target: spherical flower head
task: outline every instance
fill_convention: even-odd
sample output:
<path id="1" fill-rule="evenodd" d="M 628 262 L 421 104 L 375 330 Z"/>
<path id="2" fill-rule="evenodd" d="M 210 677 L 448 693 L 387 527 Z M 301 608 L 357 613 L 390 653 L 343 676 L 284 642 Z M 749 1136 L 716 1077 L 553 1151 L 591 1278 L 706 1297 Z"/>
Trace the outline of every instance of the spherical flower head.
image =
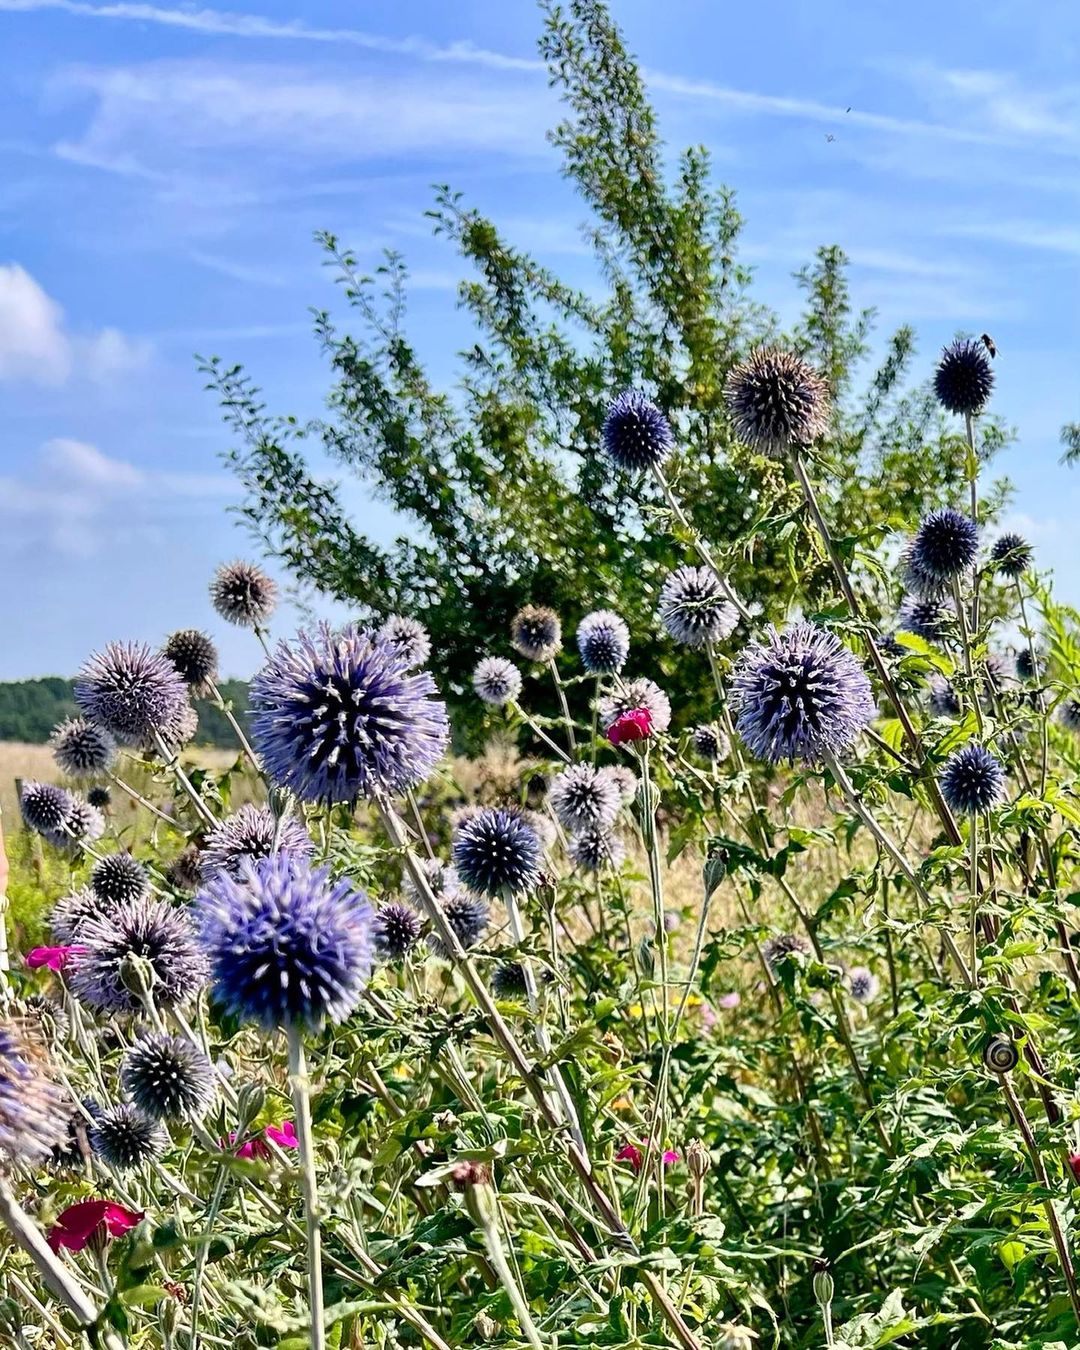
<path id="1" fill-rule="evenodd" d="M 619 793 L 621 805 L 626 806 L 633 802 L 637 794 L 639 781 L 637 776 L 632 769 L 624 765 L 609 765 L 601 768 L 599 772 L 615 784 Z"/>
<path id="2" fill-rule="evenodd" d="M 1031 566 L 1033 555 L 1031 545 L 1018 533 L 1005 533 L 996 540 L 991 550 L 991 560 L 996 571 L 1014 581 L 1024 574 Z"/>
<path id="3" fill-rule="evenodd" d="M 626 682 L 619 688 L 601 697 L 597 705 L 599 720 L 606 735 L 617 720 L 626 714 L 642 709 L 649 714 L 650 724 L 648 731 L 654 734 L 661 734 L 669 728 L 671 720 L 671 704 L 663 690 L 650 679 L 640 677 Z"/>
<path id="4" fill-rule="evenodd" d="M 218 652 L 211 638 L 200 630 L 186 629 L 176 631 L 168 637 L 163 647 L 163 654 L 173 665 L 184 682 L 193 693 L 205 692 L 218 677 Z"/>
<path id="5" fill-rule="evenodd" d="M 614 821 L 622 804 L 618 784 L 591 764 L 582 763 L 567 767 L 556 776 L 549 790 L 548 802 L 557 819 L 566 829 L 575 832 L 594 826 L 608 826 Z"/>
<path id="6" fill-rule="evenodd" d="M 102 812 L 91 804 L 87 799 L 73 793 L 69 797 L 69 809 L 64 830 L 65 841 L 73 846 L 80 842 L 92 842 L 101 838 L 105 832 L 106 822 Z M 59 838 L 54 842 L 61 842 Z"/>
<path id="7" fill-rule="evenodd" d="M 618 869 L 625 859 L 626 850 L 622 840 L 609 829 L 602 826 L 591 826 L 571 835 L 568 846 L 569 856 L 574 863 L 585 871 L 595 873 L 607 868 Z"/>
<path id="8" fill-rule="evenodd" d="M 54 729 L 49 742 L 55 762 L 62 772 L 73 778 L 86 778 L 106 773 L 110 768 L 116 755 L 116 744 L 112 736 L 103 728 L 83 717 L 73 717 L 62 722 Z"/>
<path id="9" fill-rule="evenodd" d="M 616 674 L 621 670 L 629 654 L 630 636 L 628 627 L 621 617 L 613 611 L 601 610 L 592 612 L 583 618 L 577 630 L 576 639 L 583 666 L 589 674 L 598 675 Z"/>
<path id="10" fill-rule="evenodd" d="M 54 1046 L 66 1040 L 70 1026 L 68 1016 L 62 1005 L 49 997 L 37 994 L 31 994 L 20 1000 L 16 1006 L 17 1015 L 23 1015 L 39 1034 L 46 1045 Z"/>
<path id="11" fill-rule="evenodd" d="M 989 399 L 994 385 L 994 375 L 988 351 L 982 343 L 968 339 L 958 339 L 944 349 L 934 376 L 934 390 L 939 403 L 948 411 L 956 414 L 974 416 L 981 412 Z"/>
<path id="12" fill-rule="evenodd" d="M 562 646 L 561 620 L 552 609 L 542 606 L 528 605 L 516 613 L 511 622 L 511 644 L 516 651 L 528 660 L 542 664 L 554 658 Z"/>
<path id="13" fill-rule="evenodd" d="M 207 835 L 199 857 L 201 879 L 209 881 L 220 870 L 238 878 L 244 860 L 252 862 L 268 857 L 275 852 L 287 852 L 308 858 L 314 851 L 314 844 L 301 821 L 290 815 L 278 819 L 270 808 L 247 804 L 221 822 Z"/>
<path id="14" fill-rule="evenodd" d="M 694 648 L 721 641 L 732 634 L 738 621 L 738 612 L 726 597 L 717 574 L 708 567 L 683 566 L 670 575 L 663 584 L 657 614 L 659 621 L 667 633 L 678 643 Z"/>
<path id="15" fill-rule="evenodd" d="M 697 725 L 691 732 L 691 745 L 696 755 L 706 762 L 713 763 L 726 759 L 730 755 L 731 747 L 729 738 L 724 730 L 714 723 Z"/>
<path id="16" fill-rule="evenodd" d="M 111 905 L 136 901 L 149 894 L 150 884 L 147 872 L 143 865 L 128 852 L 120 852 L 103 857 L 95 863 L 90 875 L 90 886 L 101 902 Z"/>
<path id="17" fill-rule="evenodd" d="M 472 678 L 473 688 L 482 701 L 493 706 L 502 706 L 519 697 L 522 686 L 522 678 L 519 670 L 511 661 L 500 657 L 488 657 L 481 660 L 474 669 Z"/>
<path id="18" fill-rule="evenodd" d="M 169 886 L 180 892 L 191 893 L 197 890 L 202 879 L 201 861 L 202 853 L 197 845 L 191 844 L 184 848 L 168 865 L 165 872 L 165 878 Z"/>
<path id="19" fill-rule="evenodd" d="M 168 1145 L 168 1136 L 158 1121 L 147 1116 L 136 1106 L 130 1103 L 120 1103 L 102 1111 L 89 1126 L 88 1135 L 91 1149 L 108 1166 L 118 1171 L 125 1171 L 144 1165 L 161 1157 Z"/>
<path id="20" fill-rule="evenodd" d="M 48 1075 L 44 1045 L 40 1032 L 29 1020 L 8 1015 L 0 1019 L 0 1157 L 6 1160 L 37 1160 L 48 1154 L 61 1137 L 64 1129 L 63 1094 Z"/>
<path id="21" fill-rule="evenodd" d="M 755 756 L 773 763 L 803 761 L 815 765 L 829 756 L 846 753 L 876 712 L 869 679 L 857 658 L 834 634 L 803 620 L 780 632 L 773 628 L 743 651 L 736 664 L 731 681 L 731 702 L 736 711 L 736 731 Z"/>
<path id="22" fill-rule="evenodd" d="M 83 920 L 78 930 L 79 950 L 70 967 L 70 987 L 77 998 L 87 1006 L 106 1012 L 141 1012 L 143 1003 L 127 972 L 133 960 L 145 962 L 150 972 L 154 1004 L 163 1009 L 185 1004 L 205 985 L 208 966 L 187 912 L 164 901 L 146 898 L 124 903 Z"/>
<path id="23" fill-rule="evenodd" d="M 856 1001 L 865 1005 L 874 1001 L 880 991 L 880 982 L 878 978 L 872 971 L 865 967 L 852 967 L 848 972 L 848 985 L 852 998 Z"/>
<path id="24" fill-rule="evenodd" d="M 138 745 L 149 742 L 174 726 L 188 702 L 187 689 L 176 669 L 166 657 L 146 644 L 113 642 L 92 656 L 82 668 L 74 684 L 75 701 L 85 716 L 105 729 L 123 745 Z"/>
<path id="25" fill-rule="evenodd" d="M 105 785 L 96 785 L 87 791 L 87 800 L 91 806 L 103 811 L 111 805 L 111 790 Z"/>
<path id="26" fill-rule="evenodd" d="M 931 711 L 937 717 L 953 717 L 958 716 L 961 710 L 959 699 L 952 685 L 941 676 L 933 676 L 930 682 L 928 700 Z"/>
<path id="27" fill-rule="evenodd" d="M 1015 672 L 1018 679 L 1025 682 L 1031 682 L 1041 677 L 1045 663 L 1042 654 L 1036 650 L 1033 654 L 1031 647 L 1023 647 L 1016 653 L 1015 662 Z"/>
<path id="28" fill-rule="evenodd" d="M 808 446 L 828 430 L 830 403 L 827 384 L 809 364 L 796 354 L 777 348 L 760 348 L 732 370 L 726 382 L 726 403 L 736 435 L 747 447 L 769 456 L 780 457 L 791 448 Z"/>
<path id="29" fill-rule="evenodd" d="M 442 911 L 462 948 L 468 950 L 476 945 L 488 928 L 490 921 L 490 911 L 487 902 L 478 896 L 461 891 L 448 895 L 439 902 Z M 436 954 L 447 960 L 450 954 L 438 934 L 433 932 L 429 937 L 429 945 Z"/>
<path id="30" fill-rule="evenodd" d="M 189 701 L 185 701 L 168 723 L 160 729 L 160 739 L 173 751 L 177 751 L 192 741 L 198 729 L 198 715 L 194 707 Z M 158 749 L 157 736 L 143 739 L 139 744 L 139 748 L 145 751 L 154 751 Z"/>
<path id="31" fill-rule="evenodd" d="M 426 628 L 417 620 L 409 616 L 393 615 L 386 620 L 377 632 L 378 640 L 396 647 L 399 651 L 405 663 L 404 669 L 414 669 L 425 665 L 431 654 L 431 641 Z"/>
<path id="32" fill-rule="evenodd" d="M 138 1109 L 152 1121 L 178 1118 L 196 1120 L 205 1115 L 215 1099 L 216 1085 L 214 1068 L 205 1053 L 185 1038 L 156 1032 L 141 1035 L 125 1056 L 121 1073 L 123 1087 Z"/>
<path id="33" fill-rule="evenodd" d="M 1071 698 L 1064 701 L 1060 706 L 1059 716 L 1062 724 L 1071 732 L 1080 733 L 1080 699 Z"/>
<path id="34" fill-rule="evenodd" d="M 373 926 L 373 943 L 375 951 L 380 960 L 390 963 L 402 961 L 419 941 L 423 925 L 422 917 L 409 905 L 402 902 L 390 902 L 381 906 L 375 916 Z"/>
<path id="35" fill-rule="evenodd" d="M 459 877 L 453 866 L 436 857 L 419 859 L 419 868 L 425 877 L 432 892 L 437 898 L 442 898 L 458 892 L 462 889 Z M 414 903 L 420 902 L 420 894 L 409 868 L 405 868 L 403 875 L 403 889 L 407 898 Z"/>
<path id="36" fill-rule="evenodd" d="M 210 586 L 210 598 L 215 611 L 228 622 L 242 627 L 259 628 L 264 626 L 273 614 L 277 601 L 277 585 L 259 566 L 246 561 L 236 561 L 218 567 Z"/>
<path id="37" fill-rule="evenodd" d="M 644 471 L 662 466 L 674 447 L 674 436 L 667 418 L 659 408 L 637 391 L 629 390 L 618 395 L 609 406 L 602 431 L 602 441 L 605 452 L 620 467 L 632 472 Z"/>
<path id="38" fill-rule="evenodd" d="M 55 785 L 27 779 L 23 784 L 20 800 L 21 815 L 28 828 L 49 837 L 62 835 L 70 811 L 71 797 L 66 790 Z"/>
<path id="39" fill-rule="evenodd" d="M 527 988 L 524 968 L 521 963 L 513 961 L 504 961 L 497 965 L 491 976 L 491 988 L 496 997 L 501 1000 L 511 1001 L 526 998 Z"/>
<path id="40" fill-rule="evenodd" d="M 58 944 L 68 945 L 79 942 L 78 934 L 82 924 L 89 919 L 112 907 L 101 900 L 90 887 L 80 887 L 58 900 L 50 911 L 48 920 L 51 933 Z"/>
<path id="41" fill-rule="evenodd" d="M 457 873 L 466 886 L 480 894 L 498 896 L 505 892 L 518 893 L 533 890 L 540 880 L 542 848 L 540 839 L 534 827 L 517 812 L 499 808 L 485 808 L 458 829 L 453 841 L 452 856 Z"/>
<path id="42" fill-rule="evenodd" d="M 943 766 L 940 782 L 943 795 L 950 808 L 959 814 L 975 814 L 987 811 L 1002 797 L 1004 790 L 1004 769 L 998 760 L 984 747 L 975 743 L 970 743 L 951 753 Z"/>
<path id="43" fill-rule="evenodd" d="M 373 957 L 373 910 L 366 896 L 346 879 L 332 880 L 328 867 L 313 869 L 308 860 L 288 854 L 277 854 L 253 864 L 244 862 L 239 880 L 220 871 L 195 899 L 201 943 L 209 958 L 213 992 L 229 1013 L 269 1031 L 279 1027 L 319 1028 L 325 1021 L 340 1022 L 354 1011 L 371 972 Z"/>
<path id="44" fill-rule="evenodd" d="M 923 520 L 911 544 L 908 577 L 909 585 L 920 578 L 926 579 L 924 585 L 911 587 L 925 597 L 937 594 L 973 565 L 978 551 L 978 527 L 970 517 L 949 507 L 929 513 Z"/>
<path id="45" fill-rule="evenodd" d="M 902 603 L 897 615 L 897 626 L 900 631 L 913 634 L 931 643 L 939 642 L 943 636 L 949 617 L 949 610 L 937 599 L 927 599 L 914 595 L 908 595 Z"/>
<path id="46" fill-rule="evenodd" d="M 448 747 L 449 727 L 445 704 L 435 697 L 435 683 L 428 672 L 410 673 L 400 649 L 351 627 L 337 634 L 323 623 L 312 636 L 301 632 L 292 645 L 282 642 L 250 687 L 252 741 L 269 776 L 303 801 L 350 802 L 359 797 L 398 796 L 428 778 Z"/>
<path id="47" fill-rule="evenodd" d="M 799 935 L 791 933 L 780 933 L 769 937 L 762 945 L 762 955 L 771 973 L 776 976 L 783 961 L 796 953 L 804 958 L 808 957 L 810 952 L 809 944 Z"/>

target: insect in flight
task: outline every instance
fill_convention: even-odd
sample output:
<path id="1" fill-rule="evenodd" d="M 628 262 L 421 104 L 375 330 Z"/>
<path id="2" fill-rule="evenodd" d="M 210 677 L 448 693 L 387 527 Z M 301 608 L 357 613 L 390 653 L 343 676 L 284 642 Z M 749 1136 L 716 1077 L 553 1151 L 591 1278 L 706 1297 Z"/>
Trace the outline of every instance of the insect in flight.
<path id="1" fill-rule="evenodd" d="M 987 333 L 983 333 L 980 340 L 986 348 L 992 359 L 997 356 L 997 348 L 992 338 Z"/>

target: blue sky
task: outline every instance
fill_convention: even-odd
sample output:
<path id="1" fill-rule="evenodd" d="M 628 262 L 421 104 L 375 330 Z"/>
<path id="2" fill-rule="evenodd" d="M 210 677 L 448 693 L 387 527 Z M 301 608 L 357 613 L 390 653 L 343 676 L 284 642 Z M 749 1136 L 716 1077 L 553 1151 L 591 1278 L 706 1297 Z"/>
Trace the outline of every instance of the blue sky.
<path id="1" fill-rule="evenodd" d="M 559 112 L 534 53 L 540 15 L 527 1 L 265 4 L 243 9 L 74 0 L 0 0 L 0 560 L 8 619 L 0 649 L 0 679 L 70 671 L 111 636 L 159 640 L 175 626 L 205 625 L 220 639 L 227 673 L 250 674 L 258 655 L 248 636 L 213 621 L 205 588 L 216 562 L 251 551 L 229 510 L 238 495 L 218 456 L 229 442 L 195 368 L 193 352 L 244 361 L 279 411 L 317 413 L 327 380 L 309 331 L 307 306 L 335 302 L 311 232 L 329 227 L 373 267 L 387 245 L 404 250 L 413 272 L 409 327 L 437 379 L 449 382 L 469 331 L 454 302 L 462 265 L 422 220 L 433 182 L 449 182 L 560 273 L 587 285 L 592 269 L 578 229 L 585 217 L 543 136 Z M 750 6 L 615 0 L 614 12 L 645 69 L 669 145 L 705 142 L 747 217 L 742 256 L 756 268 L 756 297 L 791 317 L 798 301 L 790 275 L 822 243 L 840 243 L 852 256 L 855 301 L 879 308 L 882 326 L 916 325 L 923 372 L 955 330 L 991 331 L 999 347 L 997 408 L 1021 433 L 1003 466 L 1018 488 L 1012 523 L 1028 532 L 1064 597 L 1080 604 L 1080 563 L 1074 541 L 1080 478 L 1057 464 L 1059 425 L 1080 417 L 1078 307 L 1080 239 L 1080 10 L 1070 2 L 862 5 L 850 0 L 761 0 Z M 357 486 L 348 496 L 358 522 L 383 537 L 394 529 L 386 512 Z"/>

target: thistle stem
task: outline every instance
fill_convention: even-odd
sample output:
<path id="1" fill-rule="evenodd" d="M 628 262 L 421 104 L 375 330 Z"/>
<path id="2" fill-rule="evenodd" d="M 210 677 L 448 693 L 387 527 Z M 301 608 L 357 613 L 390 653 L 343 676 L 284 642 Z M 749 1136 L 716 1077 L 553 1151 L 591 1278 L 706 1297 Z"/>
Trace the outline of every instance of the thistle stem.
<path id="1" fill-rule="evenodd" d="M 160 733 L 154 732 L 154 743 L 162 756 L 166 768 L 170 769 L 194 805 L 197 813 L 207 825 L 213 828 L 218 824 L 217 820 L 194 787 L 180 763 L 178 754 L 168 747 Z"/>
<path id="2" fill-rule="evenodd" d="M 325 1350 L 326 1344 L 322 1271 L 321 1237 L 310 1103 L 310 1089 L 302 1030 L 295 1023 L 288 1026 L 289 1073 L 296 1123 L 301 1179 L 306 1220 L 308 1284 L 311 1322 L 311 1350 Z"/>
<path id="3" fill-rule="evenodd" d="M 555 685 L 566 729 L 570 752 L 572 756 L 576 753 L 576 738 L 563 683 L 559 674 L 556 659 L 552 655 L 547 664 Z"/>
<path id="4" fill-rule="evenodd" d="M 568 765 L 573 761 L 566 751 L 550 738 L 528 713 L 514 700 L 510 700 L 508 705 L 513 712 L 520 716 L 538 738 L 561 760 Z"/>
<path id="5" fill-rule="evenodd" d="M 707 567 L 714 573 L 726 598 L 737 610 L 744 622 L 752 623 L 752 616 L 716 562 L 709 547 L 688 518 L 670 486 L 660 466 L 653 466 L 653 474 L 664 496 L 666 504 L 678 523 L 689 535 L 693 547 Z"/>

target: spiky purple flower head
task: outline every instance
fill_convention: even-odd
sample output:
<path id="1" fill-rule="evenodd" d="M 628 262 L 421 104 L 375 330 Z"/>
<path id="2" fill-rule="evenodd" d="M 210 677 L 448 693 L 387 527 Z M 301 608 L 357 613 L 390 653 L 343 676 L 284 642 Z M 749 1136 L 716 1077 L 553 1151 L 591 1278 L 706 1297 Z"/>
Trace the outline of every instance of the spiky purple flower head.
<path id="1" fill-rule="evenodd" d="M 599 720 L 605 732 L 619 718 L 637 709 L 645 709 L 651 718 L 651 733 L 658 734 L 667 730 L 670 725 L 672 712 L 669 698 L 656 683 L 647 677 L 639 677 L 626 682 L 611 692 L 600 697 L 597 704 Z"/>
<path id="2" fill-rule="evenodd" d="M 1042 673 L 1045 662 L 1042 654 L 1037 650 L 1033 652 L 1030 647 L 1023 647 L 1016 653 L 1015 664 L 1015 671 L 1017 676 L 1021 681 L 1028 682 L 1038 679 Z"/>
<path id="3" fill-rule="evenodd" d="M 719 578 L 711 568 L 687 565 L 679 568 L 665 579 L 660 595 L 657 616 L 664 629 L 676 642 L 694 648 L 723 640 L 733 632 L 738 620 L 738 612 L 726 597 Z"/>
<path id="4" fill-rule="evenodd" d="M 497 965 L 491 976 L 491 988 L 496 997 L 501 1000 L 523 999 L 527 993 L 527 985 L 524 967 L 520 962 L 504 961 Z"/>
<path id="5" fill-rule="evenodd" d="M 218 653 L 215 645 L 208 635 L 196 629 L 184 629 L 172 633 L 167 639 L 162 649 L 165 657 L 171 662 L 186 685 L 196 694 L 206 691 L 217 678 L 218 670 Z"/>
<path id="6" fill-rule="evenodd" d="M 852 998 L 856 1001 L 865 1005 L 874 1001 L 880 990 L 880 982 L 877 976 L 869 969 L 865 967 L 852 967 L 848 972 L 848 985 Z"/>
<path id="7" fill-rule="evenodd" d="M 950 808 L 959 814 L 978 814 L 988 810 L 1003 796 L 1005 775 L 1001 763 L 984 747 L 975 743 L 970 743 L 952 752 L 942 768 L 940 782 L 942 793 Z"/>
<path id="8" fill-rule="evenodd" d="M 1031 546 L 1019 533 L 1005 533 L 996 540 L 991 550 L 991 559 L 995 570 L 1011 580 L 1015 580 L 1021 576 L 1030 568 L 1034 553 Z"/>
<path id="9" fill-rule="evenodd" d="M 13 1161 L 20 1160 L 35 1161 L 47 1154 L 62 1136 L 64 1128 L 63 1108 L 64 1096 L 49 1075 L 44 1042 L 39 1028 L 25 1018 L 8 1015 L 0 1019 L 0 1157 Z"/>
<path id="10" fill-rule="evenodd" d="M 87 791 L 87 801 L 96 808 L 103 811 L 111 805 L 112 798 L 110 789 L 104 785 L 96 785 Z"/>
<path id="11" fill-rule="evenodd" d="M 583 618 L 577 630 L 576 641 L 585 670 L 592 675 L 607 675 L 619 673 L 629 655 L 630 639 L 629 629 L 623 619 L 614 611 L 598 610 L 590 613 Z"/>
<path id="12" fill-rule="evenodd" d="M 242 864 L 245 860 L 253 862 L 277 852 L 286 852 L 307 857 L 314 853 L 314 844 L 302 822 L 292 815 L 277 818 L 269 807 L 247 804 L 221 822 L 207 835 L 199 856 L 199 869 L 202 880 L 209 880 L 220 870 L 239 878 Z"/>
<path id="13" fill-rule="evenodd" d="M 58 944 L 70 945 L 79 941 L 78 935 L 84 921 L 110 909 L 112 905 L 101 900 L 90 887 L 79 887 L 58 900 L 49 912 L 48 921 L 51 934 Z"/>
<path id="14" fill-rule="evenodd" d="M 960 702 L 956 692 L 952 685 L 942 677 L 938 675 L 931 678 L 929 689 L 928 700 L 931 711 L 937 717 L 958 716 L 961 710 Z"/>
<path id="15" fill-rule="evenodd" d="M 490 924 L 490 910 L 486 900 L 461 890 L 448 894 L 440 899 L 440 908 L 463 949 L 468 950 L 477 944 Z M 428 940 L 431 950 L 445 959 L 449 959 L 449 951 L 437 933 L 430 933 Z"/>
<path id="16" fill-rule="evenodd" d="M 401 961 L 417 945 L 424 925 L 422 918 L 409 904 L 393 901 L 381 906 L 375 914 L 372 933 L 374 949 L 379 959 L 385 962 Z"/>
<path id="17" fill-rule="evenodd" d="M 797 954 L 804 958 L 810 955 L 810 946 L 800 935 L 791 933 L 780 933 L 770 936 L 762 945 L 762 955 L 771 973 L 775 976 L 784 960 L 791 955 Z"/>
<path id="18" fill-rule="evenodd" d="M 773 628 L 745 649 L 738 658 L 731 679 L 731 702 L 736 711 L 736 730 L 755 756 L 773 762 L 803 760 L 814 765 L 830 755 L 842 755 L 876 714 L 869 679 L 857 658 L 834 634 L 803 620 L 780 632 Z"/>
<path id="19" fill-rule="evenodd" d="M 925 599 L 915 595 L 907 595 L 903 601 L 897 615 L 897 627 L 899 631 L 910 633 L 932 643 L 940 641 L 943 635 L 950 616 L 947 607 L 937 599 Z"/>
<path id="20" fill-rule="evenodd" d="M 106 773 L 112 765 L 116 752 L 116 745 L 112 736 L 102 727 L 82 717 L 72 717 L 58 724 L 52 733 L 49 744 L 55 761 L 62 772 L 74 778 L 86 778 Z"/>
<path id="21" fill-rule="evenodd" d="M 542 664 L 552 659 L 562 647 L 561 621 L 554 610 L 544 606 L 527 605 L 516 613 L 511 622 L 510 636 L 511 644 L 518 653 L 530 661 Z"/>
<path id="22" fill-rule="evenodd" d="M 925 597 L 938 594 L 973 564 L 978 553 L 978 527 L 971 518 L 950 507 L 930 512 L 920 524 L 910 548 L 907 580 L 912 589 Z"/>
<path id="23" fill-rule="evenodd" d="M 589 763 L 581 763 L 564 768 L 553 780 L 548 795 L 548 802 L 556 817 L 565 828 L 572 831 L 579 831 L 591 826 L 607 826 L 613 822 L 622 804 L 619 787 L 610 777 Z"/>
<path id="24" fill-rule="evenodd" d="M 74 687 L 74 698 L 85 716 L 105 729 L 123 745 L 137 745 L 148 742 L 173 727 L 188 704 L 187 688 L 176 669 L 166 657 L 146 644 L 113 642 L 87 661 L 77 676 Z"/>
<path id="25" fill-rule="evenodd" d="M 328 867 L 314 869 L 306 859 L 280 853 L 254 863 L 243 863 L 240 879 L 219 872 L 195 899 L 201 943 L 209 958 L 213 993 L 232 1015 L 270 1031 L 278 1027 L 319 1027 L 327 1020 L 339 1023 L 353 1012 L 370 975 L 373 961 L 373 911 L 366 895 L 346 879 L 332 880 Z"/>
<path id="26" fill-rule="evenodd" d="M 214 1067 L 204 1052 L 185 1038 L 157 1032 L 143 1032 L 125 1056 L 121 1072 L 121 1079 L 124 1089 L 141 1112 L 152 1120 L 179 1118 L 200 1119 L 213 1103 L 216 1091 Z"/>
<path id="27" fill-rule="evenodd" d="M 830 408 L 828 385 L 802 357 L 783 349 L 766 347 L 758 349 L 731 371 L 726 382 L 726 403 L 736 435 L 748 447 L 766 455 L 780 457 L 792 448 L 807 446 L 827 432 Z"/>
<path id="28" fill-rule="evenodd" d="M 100 1112 L 89 1125 L 88 1136 L 91 1149 L 111 1168 L 118 1171 L 130 1170 L 155 1160 L 164 1153 L 168 1145 L 168 1136 L 160 1124 L 131 1103 L 119 1103 Z"/>
<path id="29" fill-rule="evenodd" d="M 639 783 L 638 777 L 630 767 L 625 765 L 606 765 L 599 770 L 600 774 L 610 779 L 616 786 L 619 793 L 621 805 L 625 806 L 633 802 L 637 794 Z"/>
<path id="30" fill-rule="evenodd" d="M 474 689 L 481 700 L 493 706 L 503 706 L 509 701 L 517 699 L 521 691 L 522 681 L 521 673 L 512 662 L 504 658 L 492 656 L 482 659 L 474 669 L 472 680 Z"/>
<path id="31" fill-rule="evenodd" d="M 981 411 L 989 399 L 994 383 L 994 375 L 988 351 L 982 343 L 968 339 L 958 339 L 944 349 L 934 376 L 934 390 L 939 403 L 948 411 L 956 414 L 975 416 Z"/>
<path id="32" fill-rule="evenodd" d="M 113 906 L 138 900 L 149 894 L 150 888 L 149 876 L 144 866 L 128 852 L 119 852 L 102 857 L 95 864 L 90 873 L 90 886 L 101 902 Z"/>
<path id="33" fill-rule="evenodd" d="M 701 759 L 711 763 L 726 759 L 731 751 L 730 741 L 726 732 L 714 723 L 697 725 L 691 732 L 691 744 L 694 751 Z"/>
<path id="34" fill-rule="evenodd" d="M 1080 733 L 1080 698 L 1069 698 L 1060 705 L 1059 716 L 1061 723 L 1069 730 L 1075 733 Z"/>
<path id="35" fill-rule="evenodd" d="M 277 584 L 255 563 L 240 560 L 219 566 L 210 584 L 210 598 L 215 611 L 228 622 L 244 627 L 263 627 L 273 614 L 277 601 Z"/>
<path id="36" fill-rule="evenodd" d="M 202 879 L 201 866 L 201 849 L 195 844 L 189 844 L 168 864 L 165 873 L 165 880 L 174 890 L 190 893 L 197 889 Z"/>
<path id="37" fill-rule="evenodd" d="M 252 682 L 250 693 L 252 740 L 269 777 L 305 801 L 346 802 L 361 797 L 396 796 L 426 780 L 444 754 L 450 736 L 445 704 L 435 697 L 435 683 L 428 672 L 409 673 L 407 657 L 397 648 L 351 626 L 338 634 L 322 623 L 313 635 L 301 632 L 292 645 L 281 641 L 268 663 Z"/>
<path id="38" fill-rule="evenodd" d="M 619 394 L 609 406 L 602 431 L 602 441 L 605 452 L 618 466 L 633 473 L 659 467 L 669 457 L 674 445 L 674 436 L 667 418 L 659 408 L 638 391 L 630 390 Z"/>
<path id="39" fill-rule="evenodd" d="M 497 896 L 507 891 L 515 893 L 533 889 L 539 883 L 542 857 L 541 841 L 534 827 L 518 812 L 500 808 L 484 808 L 458 829 L 452 844 L 453 863 L 459 876 L 466 886 L 481 894 Z"/>
<path id="40" fill-rule="evenodd" d="M 70 970 L 70 987 L 77 998 L 87 1006 L 106 1012 L 137 1012 L 143 1008 L 138 982 L 132 978 L 132 965 L 146 963 L 151 976 L 153 998 L 159 1009 L 183 1005 L 205 985 L 208 965 L 187 912 L 160 900 L 145 898 L 120 904 L 85 919 L 78 927 L 78 942 L 81 950 L 73 954 Z"/>
<path id="41" fill-rule="evenodd" d="M 413 669 L 426 665 L 430 657 L 432 648 L 429 634 L 423 624 L 413 617 L 402 615 L 392 615 L 386 619 L 377 632 L 377 639 L 398 648 L 406 663 L 405 669 Z"/>
<path id="42" fill-rule="evenodd" d="M 587 872 L 597 872 L 608 867 L 618 869 L 625 859 L 626 849 L 622 839 L 606 826 L 594 824 L 571 835 L 568 846 L 568 853 L 573 862 Z"/>
<path id="43" fill-rule="evenodd" d="M 92 842 L 101 838 L 105 831 L 106 825 L 104 814 L 86 799 L 72 792 L 69 796 L 69 808 L 64 830 L 63 840 L 58 835 L 54 842 L 64 842 L 74 846 L 81 842 Z"/>
<path id="44" fill-rule="evenodd" d="M 70 794 L 62 787 L 34 780 L 26 780 L 23 784 L 20 800 L 20 808 L 23 819 L 28 828 L 49 837 L 61 836 L 70 811 Z"/>

